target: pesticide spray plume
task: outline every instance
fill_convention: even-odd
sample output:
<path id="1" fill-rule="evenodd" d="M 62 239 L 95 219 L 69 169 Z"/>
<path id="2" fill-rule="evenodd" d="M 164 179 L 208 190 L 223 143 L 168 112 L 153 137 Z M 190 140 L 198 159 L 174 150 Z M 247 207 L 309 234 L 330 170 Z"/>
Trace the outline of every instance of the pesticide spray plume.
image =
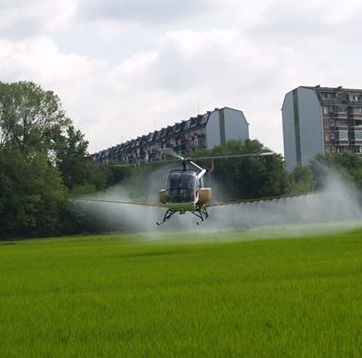
<path id="1" fill-rule="evenodd" d="M 258 228 L 264 227 L 264 233 L 281 235 L 285 234 L 290 236 L 292 230 L 295 236 L 304 235 L 308 233 L 313 234 L 322 230 L 327 231 L 337 231 L 355 228 L 362 225 L 362 211 L 358 191 L 354 184 L 349 182 L 344 179 L 334 171 L 328 170 L 323 185 L 322 189 L 314 193 L 294 197 L 257 201 L 247 202 L 239 204 L 216 207 L 211 208 L 210 215 L 214 217 L 212 224 L 215 228 L 219 227 L 228 228 L 254 230 Z"/>
<path id="2" fill-rule="evenodd" d="M 167 208 L 126 204 L 91 202 L 78 202 L 79 208 L 92 217 L 104 231 L 113 232 L 136 232 L 149 239 L 161 233 L 180 232 L 200 234 L 206 234 L 214 232 L 240 230 L 258 233 L 264 237 L 277 235 L 300 236 L 316 233 L 322 231 L 338 231 L 351 229 L 362 225 L 362 212 L 358 191 L 353 184 L 345 180 L 335 172 L 329 171 L 325 177 L 325 181 L 322 189 L 314 193 L 301 196 L 224 205 L 209 208 L 209 218 L 197 225 L 198 218 L 190 213 L 182 215 L 176 214 L 162 226 L 157 226 L 156 222 L 162 218 Z M 169 168 L 162 167 L 151 172 L 144 179 L 142 195 L 153 200 L 157 200 L 158 192 L 164 185 Z M 125 187 L 115 187 L 105 193 L 97 194 L 94 198 L 131 200 L 130 194 Z M 222 189 L 218 186 L 212 189 L 217 192 Z"/>

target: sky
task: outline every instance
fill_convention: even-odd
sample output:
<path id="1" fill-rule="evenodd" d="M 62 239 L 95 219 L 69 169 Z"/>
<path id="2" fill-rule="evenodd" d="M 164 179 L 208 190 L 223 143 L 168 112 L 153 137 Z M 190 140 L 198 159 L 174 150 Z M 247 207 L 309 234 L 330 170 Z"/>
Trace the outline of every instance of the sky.
<path id="1" fill-rule="evenodd" d="M 92 0 L 0 0 L 0 82 L 34 81 L 45 90 L 53 90 L 59 97 L 67 114 L 89 142 L 89 153 L 100 151 L 216 108 L 229 107 L 242 110 L 249 124 L 250 138 L 258 140 L 271 150 L 283 154 L 283 144 L 281 106 L 286 93 L 301 85 L 310 86 L 318 85 L 331 87 L 362 88 L 362 25 L 362 0 L 316 0 L 307 1 L 291 0 Z"/>

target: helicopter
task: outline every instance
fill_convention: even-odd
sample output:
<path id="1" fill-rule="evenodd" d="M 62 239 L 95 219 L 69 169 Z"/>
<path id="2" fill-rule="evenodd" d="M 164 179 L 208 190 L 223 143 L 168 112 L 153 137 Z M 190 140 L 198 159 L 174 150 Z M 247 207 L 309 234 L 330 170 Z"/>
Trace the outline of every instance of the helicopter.
<path id="1" fill-rule="evenodd" d="M 196 164 L 194 160 L 210 160 L 227 158 L 246 157 L 252 157 L 270 155 L 275 154 L 272 152 L 267 152 L 247 154 L 232 154 L 209 156 L 194 158 L 185 158 L 178 154 L 172 150 L 168 150 L 167 154 L 171 155 L 181 160 L 182 168 L 178 169 L 174 169 L 169 172 L 166 182 L 166 188 L 159 190 L 159 201 L 160 205 L 167 208 L 162 221 L 155 223 L 159 226 L 166 222 L 176 213 L 183 215 L 188 211 L 203 221 L 209 217 L 207 209 L 208 203 L 212 196 L 212 188 L 204 186 L 204 176 L 209 170 Z M 191 165 L 194 169 L 190 168 Z"/>
<path id="2" fill-rule="evenodd" d="M 165 187 L 158 192 L 158 204 L 137 202 L 96 199 L 81 199 L 80 201 L 102 202 L 139 205 L 144 206 L 157 206 L 167 208 L 161 221 L 156 223 L 158 227 L 163 224 L 173 217 L 177 213 L 182 215 L 188 212 L 194 215 L 199 219 L 203 221 L 209 217 L 207 209 L 210 206 L 215 206 L 219 204 L 209 204 L 212 197 L 212 188 L 204 185 L 204 177 L 206 173 L 212 171 L 213 166 L 209 169 L 201 167 L 194 161 L 199 161 L 210 160 L 221 159 L 245 157 L 258 157 L 272 155 L 276 153 L 270 151 L 266 152 L 252 153 L 244 154 L 242 153 L 208 156 L 192 158 L 185 158 L 170 148 L 163 149 L 163 154 L 167 156 L 172 156 L 182 163 L 180 168 L 170 170 L 167 176 Z M 198 220 L 195 224 L 199 225 Z"/>
<path id="3" fill-rule="evenodd" d="M 189 211 L 203 221 L 208 215 L 206 204 L 211 198 L 212 194 L 212 189 L 204 186 L 204 182 L 203 178 L 207 171 L 207 169 L 201 167 L 189 158 L 185 158 L 175 153 L 171 152 L 170 153 L 180 159 L 182 164 L 182 169 L 174 169 L 169 172 L 166 182 L 166 188 L 159 191 L 159 204 L 167 208 L 162 221 L 155 223 L 159 226 L 168 220 L 176 213 L 184 214 Z M 191 164 L 197 170 L 188 169 Z"/>

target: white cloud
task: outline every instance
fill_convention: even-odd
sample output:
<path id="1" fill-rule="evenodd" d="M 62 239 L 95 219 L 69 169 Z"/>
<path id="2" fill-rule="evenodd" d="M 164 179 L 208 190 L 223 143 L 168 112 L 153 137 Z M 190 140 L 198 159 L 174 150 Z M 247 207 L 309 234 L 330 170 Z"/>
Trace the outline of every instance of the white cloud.
<path id="1" fill-rule="evenodd" d="M 306 3 L 287 0 L 256 0 L 252 3 L 238 0 L 204 0 L 177 2 L 166 0 L 91 1 L 85 0 L 14 0 L 0 3 L 0 69 L 1 81 L 31 80 L 55 91 L 61 98 L 67 111 L 89 140 L 91 150 L 100 150 L 181 120 L 217 107 L 230 106 L 243 110 L 250 124 L 250 134 L 278 152 L 282 152 L 281 114 L 280 110 L 285 93 L 300 85 L 316 85 L 362 87 L 362 79 L 359 73 L 361 54 L 358 42 L 362 31 L 359 22 L 362 4 L 359 0 L 352 0 L 341 5 L 337 0 L 318 0 Z"/>
<path id="2" fill-rule="evenodd" d="M 23 79 L 38 81 L 45 84 L 61 82 L 70 84 L 77 81 L 91 73 L 91 66 L 90 61 L 83 57 L 76 54 L 63 54 L 59 52 L 55 43 L 46 37 L 36 37 L 17 42 L 0 41 L 0 69 L 4 79 L 10 80 Z"/>
<path id="3" fill-rule="evenodd" d="M 193 17 L 201 12 L 212 10 L 217 5 L 217 1 L 213 0 L 185 0 L 181 1 L 159 0 L 95 0 L 91 2 L 83 0 L 80 7 L 80 14 L 83 18 L 91 20 L 110 19 L 114 19 L 139 22 L 156 24 L 163 23 L 171 23 L 187 17 Z"/>
<path id="4" fill-rule="evenodd" d="M 54 1 L 38 0 L 26 1 L 14 0 L 16 1 L 3 2 L 0 6 L 1 15 L 0 16 L 0 28 L 2 33 L 7 37 L 15 39 L 19 39 L 38 35 L 45 31 L 53 31 L 61 29 L 70 24 L 72 19 L 76 12 L 77 8 L 76 0 L 52 0 Z"/>

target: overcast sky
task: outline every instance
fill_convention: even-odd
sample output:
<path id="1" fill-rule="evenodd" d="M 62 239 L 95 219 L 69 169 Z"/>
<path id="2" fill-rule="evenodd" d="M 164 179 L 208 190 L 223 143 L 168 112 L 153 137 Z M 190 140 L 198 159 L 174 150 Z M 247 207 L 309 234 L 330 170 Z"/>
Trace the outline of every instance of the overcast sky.
<path id="1" fill-rule="evenodd" d="M 0 82 L 29 80 L 39 84 L 46 90 L 52 90 L 59 96 L 68 115 L 89 141 L 89 152 L 99 151 L 210 110 L 227 106 L 243 111 L 249 123 L 250 136 L 278 153 L 283 153 L 281 106 L 286 93 L 301 85 L 339 86 L 362 89 L 362 0 L 316 0 L 305 1 L 295 0 L 51 0 L 0 0 Z"/>

